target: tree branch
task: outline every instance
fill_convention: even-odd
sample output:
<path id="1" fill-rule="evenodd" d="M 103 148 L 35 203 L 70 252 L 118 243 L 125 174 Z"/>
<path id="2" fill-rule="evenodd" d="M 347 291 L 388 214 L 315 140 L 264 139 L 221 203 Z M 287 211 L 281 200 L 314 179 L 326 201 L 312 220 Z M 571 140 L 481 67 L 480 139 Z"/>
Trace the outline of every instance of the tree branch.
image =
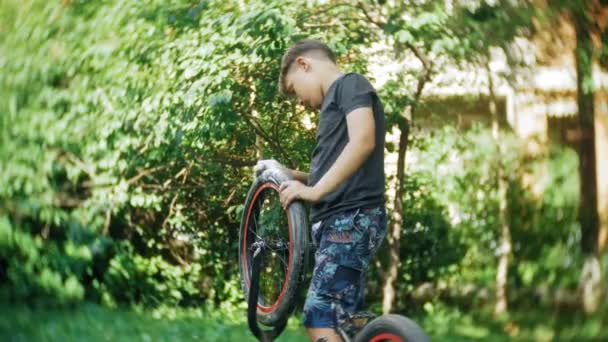
<path id="1" fill-rule="evenodd" d="M 355 8 L 357 7 L 350 3 L 336 3 L 321 7 L 320 7 L 315 11 L 308 13 L 299 18 L 302 20 L 309 18 L 309 17 L 318 15 L 332 10 L 341 7 L 348 7 Z"/>
<path id="2" fill-rule="evenodd" d="M 225 165 L 229 165 L 235 167 L 244 167 L 253 166 L 255 165 L 257 161 L 252 159 L 240 159 L 223 155 L 218 155 L 206 158 Z M 198 159 L 202 161 L 202 157 Z"/>
<path id="3" fill-rule="evenodd" d="M 150 174 L 162 169 L 166 168 L 166 166 L 165 165 L 161 165 L 159 166 L 158 166 L 142 170 L 136 175 L 128 179 L 127 182 L 128 184 L 132 184 L 136 182 L 140 179 Z"/>
<path id="4" fill-rule="evenodd" d="M 363 2 L 362 1 L 358 1 L 356 7 L 362 11 L 367 20 L 382 30 L 384 30 L 384 28 L 386 24 L 386 22 L 379 19 L 374 19 L 370 14 L 367 8 Z"/>
<path id="5" fill-rule="evenodd" d="M 247 114 L 243 113 L 242 116 L 254 129 L 261 137 L 275 148 L 288 163 L 292 163 L 291 159 L 288 154 L 278 142 L 271 138 L 269 134 L 268 134 L 258 125 L 253 122 L 258 120 Z"/>

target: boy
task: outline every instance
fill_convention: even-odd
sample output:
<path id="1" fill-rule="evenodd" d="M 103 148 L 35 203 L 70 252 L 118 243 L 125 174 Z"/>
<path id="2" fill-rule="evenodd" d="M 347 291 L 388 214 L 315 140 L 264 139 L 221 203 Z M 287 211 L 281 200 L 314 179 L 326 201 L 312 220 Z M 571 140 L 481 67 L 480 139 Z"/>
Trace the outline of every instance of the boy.
<path id="1" fill-rule="evenodd" d="M 300 104 L 321 110 L 316 139 L 316 146 L 313 151 L 310 174 L 286 168 L 274 160 L 260 160 L 255 168 L 256 175 L 271 167 L 281 168 L 292 175 L 295 180 L 283 182 L 280 187 L 281 204 L 286 208 L 295 199 L 311 202 L 312 241 L 316 248 L 314 269 L 303 312 L 303 321 L 311 341 L 343 341 L 334 329 L 344 321 L 346 314 L 360 310 L 363 304 L 364 276 L 371 258 L 376 252 L 386 233 L 386 216 L 384 190 L 384 137 L 385 131 L 383 107 L 373 87 L 362 75 L 355 73 L 343 73 L 336 64 L 335 55 L 326 44 L 314 40 L 303 40 L 290 47 L 283 57 L 279 82 L 281 93 L 297 97 Z"/>

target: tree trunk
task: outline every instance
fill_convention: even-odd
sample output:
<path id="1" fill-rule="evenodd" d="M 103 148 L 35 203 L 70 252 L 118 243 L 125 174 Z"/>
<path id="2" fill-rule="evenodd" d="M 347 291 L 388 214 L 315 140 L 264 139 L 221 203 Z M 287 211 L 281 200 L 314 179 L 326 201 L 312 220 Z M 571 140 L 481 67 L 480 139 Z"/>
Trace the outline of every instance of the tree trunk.
<path id="1" fill-rule="evenodd" d="M 403 205 L 403 200 L 406 177 L 405 172 L 407 150 L 409 141 L 410 128 L 413 122 L 414 115 L 426 84 L 430 80 L 432 69 L 432 65 L 415 47 L 411 46 L 410 49 L 412 49 L 424 65 L 424 72 L 418 80 L 417 88 L 412 103 L 409 108 L 410 112 L 410 119 L 409 122 L 406 115 L 402 115 L 399 125 L 401 133 L 399 143 L 396 182 L 397 183 L 394 202 L 394 206 L 391 217 L 390 231 L 387 233 L 389 246 L 389 261 L 388 270 L 385 274 L 383 290 L 383 313 L 388 315 L 392 310 L 393 304 L 396 297 L 394 285 L 398 275 L 398 270 L 400 262 L 400 236 L 403 225 L 405 215 Z"/>
<path id="2" fill-rule="evenodd" d="M 256 131 L 255 136 L 256 136 L 255 145 L 255 156 L 256 160 L 260 160 L 265 159 L 266 156 L 264 155 L 263 150 L 264 141 L 262 136 Z M 259 119 L 259 113 L 255 110 L 253 110 L 252 115 L 255 119 Z"/>
<path id="3" fill-rule="evenodd" d="M 503 148 L 500 139 L 499 120 L 497 111 L 496 98 L 494 91 L 494 85 L 489 64 L 487 64 L 486 69 L 488 73 L 489 103 L 489 109 L 492 119 L 492 127 L 493 137 L 497 150 L 495 161 L 496 173 L 499 207 L 499 218 L 500 234 L 498 248 L 499 248 L 497 272 L 496 277 L 496 301 L 494 309 L 494 314 L 499 315 L 505 313 L 508 308 L 508 275 L 509 259 L 512 247 L 510 227 L 508 221 L 506 192 L 507 186 L 504 176 L 504 171 L 502 165 Z"/>
<path id="4" fill-rule="evenodd" d="M 387 314 L 391 311 L 395 297 L 395 292 L 394 283 L 397 279 L 400 260 L 400 240 L 401 228 L 403 225 L 404 212 L 403 214 L 403 201 L 405 178 L 405 161 L 409 138 L 409 123 L 402 117 L 403 121 L 400 125 L 400 135 L 398 153 L 396 187 L 393 210 L 392 211 L 390 229 L 387 236 L 389 247 L 389 267 L 385 274 L 383 290 L 383 313 Z"/>
<path id="5" fill-rule="evenodd" d="M 590 25 L 584 10 L 572 13 L 576 34 L 576 49 L 575 53 L 577 81 L 577 98 L 580 139 L 578 152 L 579 158 L 580 196 L 578 218 L 581 228 L 581 247 L 586 259 L 580 281 L 580 288 L 582 292 L 582 303 L 584 311 L 592 313 L 598 310 L 600 291 L 600 267 L 597 256 L 598 236 L 597 182 L 596 171 L 595 131 L 594 122 L 594 92 L 592 64 L 593 59 L 592 55 L 593 47 L 589 29 Z"/>
<path id="6" fill-rule="evenodd" d="M 594 115 L 595 127 L 595 141 L 597 164 L 597 190 L 599 223 L 598 236 L 598 253 L 601 255 L 608 253 L 608 177 L 605 176 L 608 175 L 608 91 L 599 91 L 594 94 L 595 99 L 595 111 Z"/>
<path id="7" fill-rule="evenodd" d="M 400 263 L 400 235 L 404 220 L 404 216 L 403 200 L 406 177 L 405 172 L 406 156 L 409 140 L 410 128 L 414 120 L 414 115 L 426 84 L 430 81 L 433 69 L 433 64 L 424 53 L 411 43 L 407 43 L 406 47 L 419 59 L 423 66 L 423 71 L 417 81 L 417 85 L 413 100 L 409 106 L 410 114 L 409 121 L 405 111 L 400 118 L 399 125 L 401 133 L 399 143 L 397 166 L 396 187 L 393 212 L 392 210 L 390 229 L 387 233 L 389 248 L 389 262 L 388 269 L 384 274 L 383 299 L 383 313 L 387 314 L 392 311 L 393 304 L 396 297 L 394 284 L 398 275 L 398 270 Z"/>

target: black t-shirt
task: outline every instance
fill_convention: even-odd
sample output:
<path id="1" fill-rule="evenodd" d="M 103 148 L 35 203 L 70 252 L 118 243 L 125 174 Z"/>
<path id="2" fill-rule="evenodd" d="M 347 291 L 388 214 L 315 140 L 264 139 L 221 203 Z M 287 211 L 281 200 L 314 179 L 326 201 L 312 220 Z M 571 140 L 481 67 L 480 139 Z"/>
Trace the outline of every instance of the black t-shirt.
<path id="1" fill-rule="evenodd" d="M 350 209 L 371 207 L 385 203 L 384 187 L 385 183 L 384 162 L 385 128 L 384 112 L 383 107 L 373 87 L 365 77 L 356 73 L 347 73 L 342 75 L 331 84 L 326 93 L 322 103 L 316 138 L 316 145 L 313 151 L 308 186 L 314 186 L 333 165 L 349 140 L 347 127 L 346 116 L 355 109 L 362 107 L 372 107 L 375 123 L 375 148 L 363 165 L 359 169 L 332 192 L 324 196 L 319 202 L 312 204 L 310 215 L 311 222 L 321 220 L 333 214 Z"/>

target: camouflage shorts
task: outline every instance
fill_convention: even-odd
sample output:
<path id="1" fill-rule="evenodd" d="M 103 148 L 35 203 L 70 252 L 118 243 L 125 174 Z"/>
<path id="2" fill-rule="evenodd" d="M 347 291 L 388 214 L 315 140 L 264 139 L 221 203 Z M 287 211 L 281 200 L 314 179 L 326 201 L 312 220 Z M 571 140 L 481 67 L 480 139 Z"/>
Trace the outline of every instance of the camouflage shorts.
<path id="1" fill-rule="evenodd" d="M 346 316 L 345 312 L 352 313 L 362 309 L 364 296 L 365 279 L 364 277 L 370 261 L 385 237 L 387 223 L 385 206 L 379 207 L 354 209 L 333 215 L 326 219 L 313 224 L 312 231 L 312 237 L 313 243 L 316 248 L 314 269 L 303 311 L 303 325 L 309 328 L 329 328 L 339 326 Z"/>

